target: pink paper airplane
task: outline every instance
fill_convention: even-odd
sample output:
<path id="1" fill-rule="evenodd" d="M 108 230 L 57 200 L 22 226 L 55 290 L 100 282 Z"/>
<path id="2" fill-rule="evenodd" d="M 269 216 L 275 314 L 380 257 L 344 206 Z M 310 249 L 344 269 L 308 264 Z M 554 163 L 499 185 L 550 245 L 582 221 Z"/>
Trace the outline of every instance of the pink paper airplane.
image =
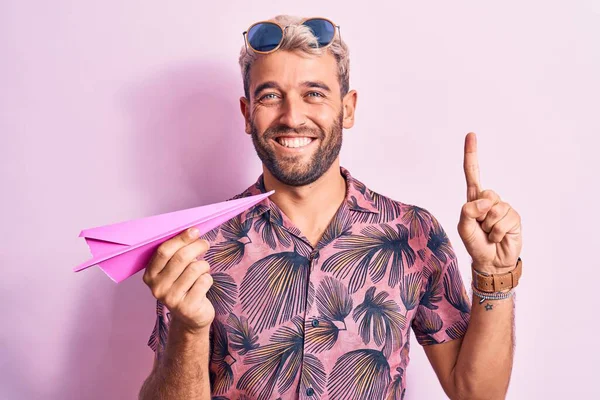
<path id="1" fill-rule="evenodd" d="M 202 235 L 210 231 L 270 196 L 274 191 L 268 193 L 162 214 L 84 230 L 80 233 L 79 237 L 84 237 L 91 251 L 93 258 L 75 268 L 75 272 L 97 265 L 115 282 L 120 282 L 145 268 L 154 252 L 159 245 L 191 227 L 196 227 Z"/>

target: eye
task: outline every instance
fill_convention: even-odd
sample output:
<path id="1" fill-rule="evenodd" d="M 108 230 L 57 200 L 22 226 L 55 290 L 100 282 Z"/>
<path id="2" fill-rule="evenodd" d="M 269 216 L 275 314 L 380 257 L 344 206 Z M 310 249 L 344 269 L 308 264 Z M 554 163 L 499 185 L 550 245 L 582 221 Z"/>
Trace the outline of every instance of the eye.
<path id="1" fill-rule="evenodd" d="M 277 95 L 274 93 L 269 93 L 264 95 L 259 98 L 259 101 L 266 101 L 273 100 L 277 98 Z"/>
<path id="2" fill-rule="evenodd" d="M 307 96 L 312 97 L 325 97 L 322 93 L 318 92 L 316 92 L 312 91 L 314 92 L 309 92 L 307 95 Z"/>

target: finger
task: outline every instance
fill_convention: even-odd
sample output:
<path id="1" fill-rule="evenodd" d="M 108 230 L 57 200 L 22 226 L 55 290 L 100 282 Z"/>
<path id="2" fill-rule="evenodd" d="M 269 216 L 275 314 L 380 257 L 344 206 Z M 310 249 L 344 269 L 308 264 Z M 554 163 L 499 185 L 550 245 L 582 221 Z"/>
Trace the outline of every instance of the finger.
<path id="1" fill-rule="evenodd" d="M 205 261 L 197 261 L 190 263 L 172 285 L 168 293 L 165 298 L 165 304 L 172 307 L 178 304 L 184 297 L 194 284 L 197 279 L 203 274 L 209 272 L 210 268 L 209 263 Z"/>
<path id="2" fill-rule="evenodd" d="M 166 241 L 160 245 L 154 253 L 152 258 L 146 269 L 143 280 L 152 279 L 163 269 L 174 254 L 182 247 L 195 241 L 199 236 L 199 231 L 195 228 L 191 228 Z"/>
<path id="3" fill-rule="evenodd" d="M 476 200 L 480 192 L 479 166 L 477 154 L 477 141 L 475 133 L 470 133 L 465 137 L 464 156 L 464 169 L 467 186 L 467 201 L 470 202 Z"/>
<path id="4" fill-rule="evenodd" d="M 488 236 L 490 241 L 494 243 L 500 243 L 505 237 L 507 233 L 512 232 L 517 229 L 520 224 L 520 218 L 516 212 L 512 208 L 506 216 L 495 224 Z"/>
<path id="5" fill-rule="evenodd" d="M 481 192 L 480 192 L 478 196 L 479 199 L 484 198 L 491 200 L 493 206 L 496 205 L 501 202 L 501 198 L 498 194 L 491 190 L 485 190 Z M 480 222 L 484 221 L 487 216 L 487 214 L 485 214 L 481 216 L 476 219 Z"/>
<path id="6" fill-rule="evenodd" d="M 204 239 L 199 239 L 179 249 L 171 258 L 163 269 L 158 275 L 156 279 L 167 282 L 172 283 L 179 278 L 179 277 L 190 263 L 194 262 L 199 257 L 207 251 L 209 247 L 208 241 Z"/>
<path id="7" fill-rule="evenodd" d="M 465 203 L 462 209 L 461 215 L 461 219 L 471 220 L 475 220 L 481 216 L 485 214 L 492 208 L 493 204 L 491 200 L 487 199 L 480 199 L 471 202 Z"/>
<path id="8" fill-rule="evenodd" d="M 480 229 L 479 224 L 476 220 L 479 216 L 483 215 L 488 212 L 492 205 L 491 201 L 488 199 L 481 199 L 471 202 L 465 203 L 461 211 L 460 220 L 458 226 L 458 231 L 461 238 L 465 241 L 471 241 L 475 232 Z"/>
<path id="9" fill-rule="evenodd" d="M 509 204 L 504 202 L 500 202 L 492 207 L 488 212 L 486 216 L 481 225 L 482 229 L 487 233 L 490 233 L 496 223 L 505 217 L 506 217 L 511 208 Z"/>
<path id="10" fill-rule="evenodd" d="M 205 273 L 198 277 L 193 285 L 187 293 L 185 294 L 184 299 L 185 302 L 191 304 L 199 304 L 200 302 L 206 295 L 213 283 L 213 278 L 209 273 Z"/>

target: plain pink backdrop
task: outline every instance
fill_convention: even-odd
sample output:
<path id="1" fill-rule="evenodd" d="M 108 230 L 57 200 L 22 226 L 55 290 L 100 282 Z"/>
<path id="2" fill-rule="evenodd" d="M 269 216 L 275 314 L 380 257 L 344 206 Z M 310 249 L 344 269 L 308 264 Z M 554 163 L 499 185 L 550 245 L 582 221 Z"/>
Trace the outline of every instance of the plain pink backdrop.
<path id="1" fill-rule="evenodd" d="M 90 255 L 79 233 L 82 229 L 226 199 L 253 183 L 261 168 L 245 132 L 237 101 L 243 90 L 236 59 L 243 42 L 241 34 L 251 23 L 281 13 L 328 17 L 338 23 L 351 51 L 351 86 L 359 91 L 356 127 L 345 132 L 342 162 L 357 178 L 390 197 L 427 208 L 443 223 L 457 251 L 464 279 L 469 283 L 469 259 L 455 229 L 466 194 L 461 159 L 464 136 L 470 130 L 479 134 L 482 185 L 496 191 L 522 214 L 524 229 L 524 276 L 517 295 L 517 351 L 508 399 L 600 398 L 596 377 L 599 354 L 595 336 L 599 328 L 597 307 L 599 158 L 600 112 L 600 5 L 598 1 L 410 2 L 321 1 L 283 4 L 275 1 L 98 1 L 94 2 L 5 0 L 0 3 L 0 213 L 0 299 L 3 311 L 0 328 L 0 399 L 133 399 L 150 369 L 153 354 L 145 345 L 154 323 L 154 301 L 139 274 L 117 286 L 96 268 L 76 275 L 71 269 Z M 414 339 L 408 376 L 408 399 L 444 399 L 444 395 L 422 351 Z M 409 149 L 402 160 L 391 156 L 399 147 Z"/>

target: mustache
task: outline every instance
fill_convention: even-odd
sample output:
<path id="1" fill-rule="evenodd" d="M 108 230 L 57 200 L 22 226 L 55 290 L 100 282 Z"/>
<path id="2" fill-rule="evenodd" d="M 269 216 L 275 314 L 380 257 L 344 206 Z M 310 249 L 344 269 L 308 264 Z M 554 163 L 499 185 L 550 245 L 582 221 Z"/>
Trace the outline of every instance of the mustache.
<path id="1" fill-rule="evenodd" d="M 325 135 L 323 131 L 319 129 L 315 129 L 306 127 L 300 128 L 294 128 L 284 125 L 281 125 L 269 128 L 265 131 L 264 136 L 266 139 L 270 139 L 274 137 L 283 135 L 298 136 L 307 136 L 316 137 L 320 139 L 324 139 Z"/>

